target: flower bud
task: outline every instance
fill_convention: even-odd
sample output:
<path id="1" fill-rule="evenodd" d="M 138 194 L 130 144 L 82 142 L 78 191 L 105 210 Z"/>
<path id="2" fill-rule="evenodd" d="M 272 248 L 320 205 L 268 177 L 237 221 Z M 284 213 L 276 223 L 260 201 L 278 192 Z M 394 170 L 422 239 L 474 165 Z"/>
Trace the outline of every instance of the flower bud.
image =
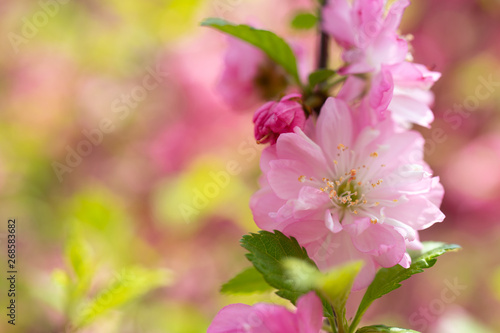
<path id="1" fill-rule="evenodd" d="M 300 102 L 301 94 L 289 94 L 281 99 L 279 102 L 268 102 L 259 108 L 254 115 L 253 120 L 255 127 L 254 131 L 256 139 L 258 143 L 268 143 L 275 144 L 280 134 L 285 133 L 292 132 L 296 126 L 303 128 L 305 123 L 306 117 L 301 103 Z"/>

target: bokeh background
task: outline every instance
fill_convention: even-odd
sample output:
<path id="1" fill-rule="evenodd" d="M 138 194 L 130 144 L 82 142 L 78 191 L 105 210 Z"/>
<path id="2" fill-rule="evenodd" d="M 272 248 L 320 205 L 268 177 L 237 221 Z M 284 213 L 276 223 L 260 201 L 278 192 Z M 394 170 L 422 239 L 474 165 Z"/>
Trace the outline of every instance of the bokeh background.
<path id="1" fill-rule="evenodd" d="M 238 242 L 243 233 L 256 231 L 247 202 L 257 187 L 260 147 L 255 144 L 251 119 L 254 108 L 234 113 L 217 95 L 216 85 L 221 74 L 227 38 L 198 24 L 205 17 L 219 17 L 272 30 L 305 47 L 303 61 L 312 68 L 315 55 L 316 32 L 292 30 L 290 23 L 297 11 L 313 11 L 315 0 L 157 0 L 153 1 L 85 0 L 1 0 L 0 5 L 0 190 L 1 201 L 0 250 L 0 332 L 71 332 L 80 325 L 78 332 L 204 333 L 214 315 L 225 304 L 236 302 L 280 301 L 273 295 L 230 296 L 219 294 L 220 285 L 249 264 Z M 443 207 L 447 219 L 421 234 L 423 240 L 436 240 L 461 244 L 464 250 L 442 257 L 434 268 L 405 282 L 402 288 L 374 303 L 364 322 L 398 325 L 435 333 L 500 332 L 500 64 L 500 0 L 415 0 L 405 13 L 401 32 L 413 35 L 414 60 L 444 74 L 434 88 L 436 121 L 431 129 L 418 129 L 427 137 L 426 158 L 447 189 Z M 17 326 L 7 324 L 7 219 L 15 217 L 17 225 Z"/>

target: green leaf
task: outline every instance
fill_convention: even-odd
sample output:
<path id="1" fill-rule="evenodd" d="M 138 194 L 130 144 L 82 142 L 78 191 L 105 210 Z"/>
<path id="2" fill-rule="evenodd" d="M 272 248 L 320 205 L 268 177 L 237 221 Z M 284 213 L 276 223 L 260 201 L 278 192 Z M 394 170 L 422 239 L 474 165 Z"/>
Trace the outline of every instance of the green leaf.
<path id="1" fill-rule="evenodd" d="M 285 274 L 289 280 L 293 281 L 295 290 L 300 291 L 305 293 L 316 288 L 318 283 L 322 276 L 322 274 L 315 265 L 311 265 L 310 263 L 305 261 L 301 259 L 293 258 L 287 258 L 282 261 L 282 264 L 285 269 Z"/>
<path id="2" fill-rule="evenodd" d="M 376 325 L 372 326 L 368 326 L 361 328 L 356 331 L 356 333 L 375 333 L 379 332 L 398 333 L 419 333 L 419 332 L 412 330 L 393 327 L 389 327 L 382 325 Z"/>
<path id="3" fill-rule="evenodd" d="M 415 274 L 423 272 L 423 269 L 432 267 L 436 262 L 438 257 L 447 252 L 456 251 L 462 247 L 454 244 L 432 243 L 430 250 L 414 258 L 410 267 L 407 270 L 399 265 L 389 268 L 383 268 L 378 271 L 373 281 L 368 288 L 361 302 L 354 319 L 350 327 L 350 332 L 353 333 L 363 315 L 374 300 L 400 287 L 400 283 Z M 428 244 L 424 244 L 424 249 L 429 249 Z"/>
<path id="4" fill-rule="evenodd" d="M 322 276 L 317 285 L 319 290 L 330 302 L 333 306 L 337 314 L 345 318 L 345 306 L 356 277 L 362 267 L 363 263 L 362 261 L 356 261 L 331 270 Z"/>
<path id="5" fill-rule="evenodd" d="M 298 84 L 301 84 L 297 68 L 297 64 L 295 56 L 291 48 L 282 38 L 271 32 L 266 30 L 261 30 L 253 28 L 247 25 L 235 25 L 222 19 L 216 18 L 208 18 L 201 23 L 202 26 L 208 26 L 233 36 L 249 43 L 259 48 L 273 60 L 284 68 L 286 72 L 292 76 Z"/>
<path id="6" fill-rule="evenodd" d="M 322 273 L 314 266 L 309 263 L 299 259 L 291 258 L 285 260 L 283 264 L 290 279 L 295 282 L 296 290 L 304 292 L 311 290 L 316 290 L 322 298 L 323 302 L 324 308 L 328 309 L 327 314 L 331 312 L 331 305 L 335 309 L 337 323 L 344 328 L 345 333 L 348 329 L 348 324 L 345 316 L 346 312 L 345 306 L 355 279 L 364 262 L 359 261 L 346 264 L 340 267 L 335 268 L 326 273 Z"/>
<path id="7" fill-rule="evenodd" d="M 65 247 L 65 258 L 73 270 L 77 278 L 82 280 L 93 273 L 94 268 L 91 248 L 87 242 L 83 238 L 77 230 L 72 230 L 66 242 Z"/>
<path id="8" fill-rule="evenodd" d="M 329 69 L 320 69 L 318 70 L 313 72 L 309 75 L 308 80 L 310 88 L 313 88 L 318 84 L 327 80 L 331 77 L 337 73 L 333 70 Z"/>
<path id="9" fill-rule="evenodd" d="M 86 294 L 90 288 L 92 278 L 96 269 L 96 265 L 92 249 L 82 234 L 78 221 L 73 221 L 70 227 L 65 246 L 65 260 L 72 269 L 74 273 L 74 279 L 70 279 L 66 273 L 68 280 L 65 287 L 67 292 L 68 311 L 71 312 L 75 303 Z"/>
<path id="10" fill-rule="evenodd" d="M 307 30 L 315 27 L 318 22 L 318 20 L 317 16 L 311 13 L 298 13 L 294 18 L 291 23 L 291 26 L 296 29 L 303 30 Z"/>
<path id="11" fill-rule="evenodd" d="M 295 238 L 289 238 L 277 230 L 273 233 L 266 231 L 260 231 L 257 234 L 244 235 L 241 241 L 241 245 L 250 252 L 246 256 L 263 276 L 267 283 L 278 290 L 277 293 L 280 297 L 287 299 L 295 303 L 298 297 L 306 292 L 298 287 L 297 283 L 287 275 L 286 269 L 283 265 L 283 260 L 289 258 L 296 258 L 301 259 L 317 269 L 315 263 L 309 258 L 305 249 L 301 247 Z"/>
<path id="12" fill-rule="evenodd" d="M 237 275 L 226 283 L 222 285 L 221 289 L 221 293 L 226 294 L 243 294 L 260 293 L 272 290 L 272 288 L 264 279 L 261 273 L 254 268 L 256 267 L 249 267 Z"/>
<path id="13" fill-rule="evenodd" d="M 105 289 L 101 290 L 98 295 L 82 308 L 76 316 L 74 323 L 76 328 L 81 328 L 90 324 L 98 318 L 111 310 L 116 309 L 128 302 L 134 300 L 152 290 L 162 286 L 167 285 L 170 281 L 170 272 L 163 270 L 149 270 L 141 268 L 131 268 L 123 271 Z"/>

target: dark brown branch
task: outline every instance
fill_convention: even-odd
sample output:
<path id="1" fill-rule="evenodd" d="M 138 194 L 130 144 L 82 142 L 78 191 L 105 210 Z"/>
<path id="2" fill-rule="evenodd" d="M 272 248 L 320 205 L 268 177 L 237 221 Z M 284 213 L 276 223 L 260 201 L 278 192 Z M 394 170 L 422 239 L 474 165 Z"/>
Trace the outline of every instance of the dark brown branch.
<path id="1" fill-rule="evenodd" d="M 326 33 L 322 31 L 321 24 L 323 20 L 323 7 L 325 7 L 328 1 L 329 0 L 324 0 L 319 12 L 320 26 L 319 24 L 320 38 L 320 42 L 318 55 L 318 59 L 317 68 L 319 69 L 326 68 L 327 66 L 328 59 L 329 37 Z"/>

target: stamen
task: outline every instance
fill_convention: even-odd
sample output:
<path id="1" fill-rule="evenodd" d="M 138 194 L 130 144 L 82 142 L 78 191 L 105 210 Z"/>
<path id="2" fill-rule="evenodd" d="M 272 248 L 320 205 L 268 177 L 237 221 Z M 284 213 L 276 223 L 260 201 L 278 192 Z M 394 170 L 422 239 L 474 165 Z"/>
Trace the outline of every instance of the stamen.
<path id="1" fill-rule="evenodd" d="M 337 149 L 342 151 L 342 152 L 348 149 L 348 147 L 347 147 L 341 143 L 337 146 Z"/>

